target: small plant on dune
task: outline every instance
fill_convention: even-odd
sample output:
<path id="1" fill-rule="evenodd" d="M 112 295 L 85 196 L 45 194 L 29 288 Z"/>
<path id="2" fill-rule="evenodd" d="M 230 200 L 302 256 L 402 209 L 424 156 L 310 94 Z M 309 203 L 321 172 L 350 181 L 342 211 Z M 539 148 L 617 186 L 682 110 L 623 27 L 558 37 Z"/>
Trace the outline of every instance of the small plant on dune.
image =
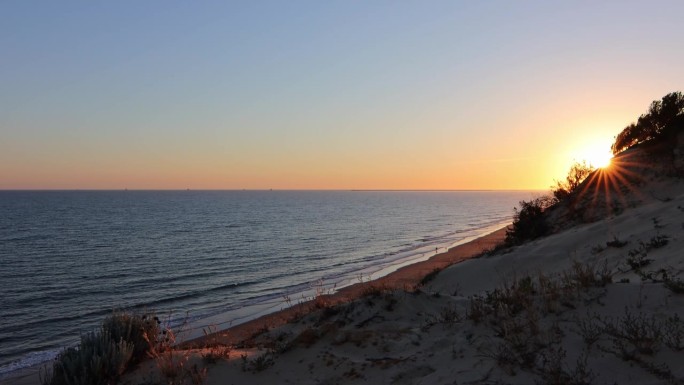
<path id="1" fill-rule="evenodd" d="M 208 341 L 205 346 L 201 354 L 203 362 L 210 364 L 216 363 L 220 360 L 224 359 L 228 359 L 232 350 L 230 346 L 220 344 L 215 337 L 217 330 L 215 326 L 211 326 L 202 329 L 205 337 Z"/>
<path id="2" fill-rule="evenodd" d="M 200 368 L 195 364 L 190 365 L 190 351 L 179 351 L 170 347 L 165 347 L 161 350 L 151 350 L 150 355 L 154 360 L 158 373 L 161 377 L 161 383 L 168 385 L 199 385 L 203 384 L 206 378 L 207 371 L 206 367 Z"/>
<path id="3" fill-rule="evenodd" d="M 424 286 L 428 283 L 435 279 L 441 270 L 437 268 L 436 268 L 424 276 L 421 280 L 419 284 L 419 286 Z"/>
<path id="4" fill-rule="evenodd" d="M 595 282 L 597 287 L 598 286 L 602 287 L 608 284 L 613 283 L 613 278 L 614 274 L 612 270 L 608 266 L 608 261 L 604 259 L 603 263 L 596 267 L 595 268 L 595 274 L 597 278 Z"/>
<path id="5" fill-rule="evenodd" d="M 445 324 L 451 324 L 459 322 L 463 319 L 460 314 L 455 307 L 451 306 L 446 306 L 441 308 L 438 317 L 438 322 Z"/>
<path id="6" fill-rule="evenodd" d="M 114 381 L 125 371 L 133 353 L 134 348 L 132 344 L 122 340 L 115 342 L 106 331 L 101 330 L 97 332 L 91 332 L 81 336 L 80 344 L 76 347 L 66 349 L 58 355 L 53 365 L 52 373 L 41 376 L 41 382 L 45 385 L 104 385 Z"/>
<path id="7" fill-rule="evenodd" d="M 496 359 L 500 366 L 505 369 L 512 371 L 511 365 L 528 370 L 535 368 L 539 362 L 540 355 L 543 350 L 559 343 L 561 334 L 556 323 L 549 328 L 543 329 L 539 327 L 534 316 L 530 317 L 518 318 L 514 317 L 492 323 L 490 326 L 500 340 L 494 351 L 488 351 L 485 349 L 486 356 Z M 503 353 L 507 357 L 500 357 Z"/>
<path id="8" fill-rule="evenodd" d="M 230 346 L 215 345 L 211 345 L 204 348 L 204 350 L 201 355 L 204 363 L 211 364 L 217 363 L 220 360 L 224 359 L 228 359 L 232 350 Z"/>
<path id="9" fill-rule="evenodd" d="M 105 384 L 115 380 L 132 365 L 136 364 L 144 359 L 152 346 L 157 344 L 160 323 L 157 317 L 146 315 L 139 315 L 122 312 L 115 312 L 103 321 L 99 330 L 83 335 L 77 347 L 67 349 L 58 355 L 53 365 L 52 373 L 41 380 L 44 384 L 55 385 L 70 384 Z"/>
<path id="10" fill-rule="evenodd" d="M 539 370 L 542 381 L 538 384 L 555 385 L 588 385 L 592 383 L 595 377 L 592 371 L 587 369 L 588 359 L 588 352 L 584 351 L 582 355 L 577 360 L 575 368 L 571 371 L 564 368 L 563 362 L 566 357 L 566 351 L 561 347 L 556 348 L 550 348 L 545 350 L 542 359 L 542 365 Z"/>
<path id="11" fill-rule="evenodd" d="M 652 221 L 654 225 L 654 229 L 658 230 L 663 228 L 665 227 L 660 221 L 657 217 L 653 217 L 652 220 Z M 668 200 L 660 200 L 666 202 L 670 200 L 671 200 L 671 198 Z"/>
<path id="12" fill-rule="evenodd" d="M 561 296 L 560 286 L 556 280 L 551 279 L 547 276 L 540 272 L 538 275 L 537 279 L 539 286 L 539 294 L 543 301 L 543 309 L 545 313 L 554 313 L 558 310 L 556 305 Z"/>
<path id="13" fill-rule="evenodd" d="M 428 316 L 428 317 L 421 329 L 426 330 L 433 326 L 437 324 L 448 325 L 452 325 L 456 323 L 461 322 L 463 318 L 456 308 L 452 305 L 448 305 L 441 308 L 438 314 Z"/>
<path id="14" fill-rule="evenodd" d="M 250 372 L 254 374 L 263 371 L 267 369 L 275 364 L 274 358 L 272 354 L 268 352 L 259 355 L 255 359 L 250 359 L 245 355 L 241 355 L 242 362 L 241 367 L 243 372 Z"/>
<path id="15" fill-rule="evenodd" d="M 368 297 L 373 297 L 378 298 L 385 294 L 391 293 L 392 289 L 389 286 L 381 284 L 375 284 L 369 283 L 363 286 L 361 296 L 365 298 Z"/>
<path id="16" fill-rule="evenodd" d="M 676 294 L 684 294 L 684 282 L 682 279 L 675 277 L 668 277 L 664 279 L 664 286 L 672 292 Z"/>
<path id="17" fill-rule="evenodd" d="M 663 283 L 665 287 L 669 289 L 675 293 L 677 293 L 677 283 L 682 281 L 673 276 L 672 268 L 662 268 L 657 270 L 651 271 L 638 270 L 637 273 L 641 278 L 642 281 L 646 281 L 649 280 L 654 283 Z M 681 288 L 684 289 L 684 286 Z"/>
<path id="18" fill-rule="evenodd" d="M 304 298 L 304 303 L 308 299 L 310 299 L 314 308 L 319 309 L 325 308 L 331 306 L 331 302 L 328 295 L 334 292 L 336 285 L 331 288 L 326 289 L 323 279 L 320 279 L 310 284 L 311 288 L 315 291 L 313 297 Z"/>
<path id="19" fill-rule="evenodd" d="M 147 356 L 155 361 L 158 375 L 162 378 L 160 382 L 169 385 L 199 385 L 203 384 L 206 378 L 206 368 L 199 368 L 196 364 L 190 365 L 189 362 L 191 353 L 188 351 L 176 350 L 174 347 L 177 341 L 177 333 L 172 330 L 169 326 L 171 319 L 170 314 L 168 320 L 164 323 L 157 317 L 151 318 L 157 323 L 159 332 L 156 336 L 144 334 L 143 336 L 147 341 L 149 348 L 147 352 Z"/>
<path id="20" fill-rule="evenodd" d="M 509 285 L 503 285 L 502 287 L 486 293 L 485 301 L 491 307 L 492 311 L 495 316 L 514 316 L 526 309 L 529 309 L 534 299 L 536 292 L 535 286 L 531 277 L 527 276 L 515 281 Z"/>
<path id="21" fill-rule="evenodd" d="M 207 375 L 207 368 L 205 367 L 200 369 L 196 364 L 193 364 L 187 371 L 186 377 L 189 381 L 191 385 L 201 385 L 205 383 Z"/>
<path id="22" fill-rule="evenodd" d="M 634 354 L 626 345 L 628 342 L 639 354 L 648 355 L 654 355 L 660 345 L 662 334 L 662 327 L 655 315 L 647 316 L 642 313 L 635 315 L 626 308 L 625 315 L 615 322 L 607 321 L 604 326 L 607 333 L 612 336 L 614 345 L 625 359 L 633 359 Z"/>
<path id="23" fill-rule="evenodd" d="M 508 375 L 514 376 L 516 373 L 515 369 L 519 365 L 515 358 L 515 354 L 509 345 L 504 342 L 501 342 L 496 345 L 494 349 L 483 349 L 483 356 L 492 359 L 496 362 L 497 366 L 504 370 Z"/>
<path id="24" fill-rule="evenodd" d="M 162 379 L 160 382 L 166 385 L 200 385 L 204 383 L 206 379 L 207 373 L 206 367 L 200 368 L 195 364 L 189 365 L 190 353 L 186 351 L 168 350 L 155 357 L 155 361 L 158 372 Z"/>
<path id="25" fill-rule="evenodd" d="M 476 324 L 480 323 L 487 315 L 491 313 L 491 308 L 486 302 L 484 298 L 478 295 L 473 295 L 475 296 L 470 297 L 469 306 L 466 312 L 466 317 L 471 320 Z"/>
<path id="26" fill-rule="evenodd" d="M 576 297 L 583 291 L 592 287 L 603 287 L 607 284 L 612 282 L 612 272 L 607 266 L 607 260 L 600 265 L 592 264 L 583 264 L 574 260 L 570 270 L 566 270 L 561 273 L 561 288 L 567 299 L 572 299 Z"/>
<path id="27" fill-rule="evenodd" d="M 650 239 L 647 243 L 642 243 L 642 244 L 647 250 L 661 248 L 665 246 L 669 243 L 669 237 L 665 235 L 662 235 L 658 234 Z"/>
<path id="28" fill-rule="evenodd" d="M 170 349 L 155 356 L 155 362 L 162 377 L 170 384 L 177 384 L 181 383 L 184 373 L 185 366 L 189 359 L 189 354 L 186 352 L 176 352 Z"/>
<path id="29" fill-rule="evenodd" d="M 667 347 L 671 349 L 676 351 L 680 351 L 684 349 L 684 323 L 676 313 L 675 315 L 667 318 L 663 325 L 663 341 Z"/>
<path id="30" fill-rule="evenodd" d="M 638 272 L 642 268 L 650 264 L 654 260 L 647 258 L 648 253 L 653 249 L 657 249 L 666 246 L 669 242 L 669 236 L 658 234 L 653 237 L 647 242 L 640 241 L 638 248 L 630 250 L 626 261 L 630 268 Z"/>
<path id="31" fill-rule="evenodd" d="M 598 244 L 594 246 L 593 246 L 591 250 L 592 254 L 598 254 L 604 251 L 605 249 L 604 245 Z"/>
<path id="32" fill-rule="evenodd" d="M 601 336 L 604 332 L 604 326 L 601 321 L 600 317 L 596 314 L 592 315 L 587 314 L 587 316 L 576 321 L 578 329 L 579 336 L 582 336 L 583 340 L 588 348 L 590 348 L 599 340 Z"/>
<path id="33" fill-rule="evenodd" d="M 336 306 L 329 306 L 319 310 L 319 316 L 316 324 L 320 324 L 336 315 L 340 313 L 340 308 Z M 268 332 L 268 329 L 266 328 L 265 332 Z"/>
<path id="34" fill-rule="evenodd" d="M 616 248 L 621 248 L 627 245 L 629 243 L 626 241 L 622 241 L 617 238 L 617 236 L 614 236 L 613 240 L 607 241 L 606 244 L 607 247 Z"/>
<path id="35" fill-rule="evenodd" d="M 647 258 L 648 252 L 646 248 L 640 247 L 641 248 L 631 250 L 628 252 L 628 256 L 626 260 L 627 265 L 632 269 L 636 271 L 640 271 L 644 267 L 648 266 L 654 260 Z"/>
<path id="36" fill-rule="evenodd" d="M 104 320 L 101 328 L 110 335 L 114 341 L 122 340 L 133 344 L 133 353 L 131 363 L 135 364 L 147 357 L 150 347 L 158 345 L 161 327 L 161 322 L 157 316 L 147 314 L 139 315 L 122 312 L 115 312 Z"/>
<path id="37" fill-rule="evenodd" d="M 399 301 L 393 293 L 389 293 L 384 296 L 385 300 L 385 304 L 384 309 L 389 312 L 390 312 L 394 311 L 395 307 L 399 302 Z"/>
<path id="38" fill-rule="evenodd" d="M 393 289 L 389 286 L 385 284 L 375 284 L 367 283 L 362 286 L 361 297 L 364 298 L 365 302 L 368 306 L 373 306 L 376 300 L 385 299 L 385 308 L 389 311 L 393 311 L 395 306 L 399 302 L 395 297 L 395 293 Z"/>
<path id="39" fill-rule="evenodd" d="M 591 265 L 581 263 L 577 261 L 573 261 L 572 269 L 571 273 L 572 275 L 572 279 L 578 287 L 584 288 L 588 288 L 594 286 L 602 285 L 606 283 L 602 280 L 597 279 L 597 275 L 595 271 L 595 267 Z"/>

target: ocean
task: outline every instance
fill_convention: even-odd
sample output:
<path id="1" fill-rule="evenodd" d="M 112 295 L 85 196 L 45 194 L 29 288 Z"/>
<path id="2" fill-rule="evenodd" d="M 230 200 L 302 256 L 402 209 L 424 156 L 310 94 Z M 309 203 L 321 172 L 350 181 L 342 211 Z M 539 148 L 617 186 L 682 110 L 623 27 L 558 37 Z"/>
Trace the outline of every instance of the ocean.
<path id="1" fill-rule="evenodd" d="M 212 324 L 221 329 L 302 300 L 321 290 L 331 291 L 362 280 L 373 279 L 409 262 L 426 259 L 437 252 L 478 237 L 509 223 L 519 201 L 534 196 L 528 191 L 99 191 L 0 191 L 0 378 L 18 369 L 48 361 L 65 347 L 76 345 L 80 334 L 93 330 L 112 310 L 154 311 L 167 316 L 172 323 L 200 326 Z"/>

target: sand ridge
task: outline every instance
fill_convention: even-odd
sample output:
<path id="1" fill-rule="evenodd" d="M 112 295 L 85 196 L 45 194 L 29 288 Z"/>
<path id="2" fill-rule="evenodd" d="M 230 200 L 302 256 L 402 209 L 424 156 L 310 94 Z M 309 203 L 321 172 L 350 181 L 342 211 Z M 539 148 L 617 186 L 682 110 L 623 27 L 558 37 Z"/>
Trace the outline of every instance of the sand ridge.
<path id="1" fill-rule="evenodd" d="M 209 337 L 204 343 L 240 342 L 227 358 L 208 366 L 206 384 L 218 384 L 528 384 L 532 383 L 569 384 L 684 384 L 684 257 L 684 184 L 677 179 L 650 185 L 658 189 L 657 200 L 650 191 L 642 191 L 640 204 L 595 222 L 580 224 L 500 253 L 467 259 L 501 241 L 505 230 L 445 253 L 426 264 L 407 267 L 386 278 L 343 290 L 338 296 L 322 297 L 319 303 L 289 319 L 260 319 L 240 333 L 237 328 Z M 446 268 L 422 286 L 416 284 L 437 266 Z M 644 265 L 635 270 L 635 259 Z"/>
<path id="2" fill-rule="evenodd" d="M 599 384 L 684 384 L 684 263 L 684 180 L 655 177 L 626 199 L 627 206 L 607 213 L 599 220 L 574 224 L 556 233 L 518 246 L 482 255 L 504 239 L 506 228 L 373 281 L 363 282 L 236 327 L 181 344 L 184 349 L 168 356 L 185 368 L 195 367 L 206 385 L 233 384 Z M 169 382 L 159 374 L 160 361 L 149 360 L 121 380 L 130 385 Z M 37 384 L 36 375 L 8 383 Z M 190 378 L 171 378 L 176 383 L 191 383 Z M 205 364 L 207 356 L 216 362 Z"/>

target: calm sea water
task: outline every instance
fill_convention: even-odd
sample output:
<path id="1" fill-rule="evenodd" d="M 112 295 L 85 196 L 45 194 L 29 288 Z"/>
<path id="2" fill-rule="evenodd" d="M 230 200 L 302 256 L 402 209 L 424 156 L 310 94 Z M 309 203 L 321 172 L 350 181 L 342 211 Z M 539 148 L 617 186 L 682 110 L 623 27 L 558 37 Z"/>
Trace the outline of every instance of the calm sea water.
<path id="1" fill-rule="evenodd" d="M 209 318 L 227 327 L 259 312 L 277 310 L 286 297 L 301 298 L 316 285 L 339 287 L 386 272 L 388 267 L 427 257 L 442 248 L 470 239 L 509 221 L 519 200 L 531 198 L 532 192 L 484 192 L 258 191 L 0 191 L 0 377 L 17 369 L 51 359 L 61 348 L 75 344 L 81 333 L 94 329 L 113 309 L 153 309 L 161 313 L 180 314 L 198 323 Z"/>

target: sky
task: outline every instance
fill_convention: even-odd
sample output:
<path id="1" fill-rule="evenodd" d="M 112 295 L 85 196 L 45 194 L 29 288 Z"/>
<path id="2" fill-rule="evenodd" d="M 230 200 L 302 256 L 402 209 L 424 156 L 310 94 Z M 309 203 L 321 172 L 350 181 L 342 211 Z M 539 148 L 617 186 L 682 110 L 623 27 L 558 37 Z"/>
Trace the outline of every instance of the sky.
<path id="1" fill-rule="evenodd" d="M 650 101 L 684 88 L 684 36 L 681 32 L 682 1 L 288 1 L 111 1 L 107 2 L 8 0 L 0 3 L 0 189 L 548 189 L 556 179 L 562 180 L 571 164 L 609 151 L 614 136 L 648 109 Z"/>

